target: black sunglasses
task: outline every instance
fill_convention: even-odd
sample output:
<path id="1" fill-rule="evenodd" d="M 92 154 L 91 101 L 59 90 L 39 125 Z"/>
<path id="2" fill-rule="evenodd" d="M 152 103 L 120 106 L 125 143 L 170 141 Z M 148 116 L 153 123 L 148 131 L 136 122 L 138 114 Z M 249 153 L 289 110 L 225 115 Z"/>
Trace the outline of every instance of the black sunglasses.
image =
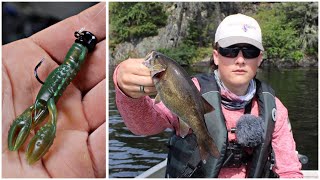
<path id="1" fill-rule="evenodd" d="M 218 50 L 218 51 L 222 56 L 230 58 L 234 58 L 237 57 L 241 49 L 244 58 L 249 59 L 257 58 L 260 54 L 260 52 L 261 50 L 254 46 L 244 47 L 231 46 L 226 48 L 219 47 Z"/>

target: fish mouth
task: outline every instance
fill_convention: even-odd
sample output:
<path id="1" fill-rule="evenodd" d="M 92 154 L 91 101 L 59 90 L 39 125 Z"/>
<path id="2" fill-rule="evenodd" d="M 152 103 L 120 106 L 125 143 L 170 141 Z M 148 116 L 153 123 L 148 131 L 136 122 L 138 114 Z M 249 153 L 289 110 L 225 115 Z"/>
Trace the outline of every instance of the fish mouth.
<path id="1" fill-rule="evenodd" d="M 153 50 L 145 57 L 145 60 L 143 62 L 144 65 L 149 69 L 151 73 L 151 77 L 154 78 L 159 78 L 163 73 L 166 69 L 166 66 L 160 63 L 155 63 L 155 62 L 161 55 L 162 54 L 157 52 Z"/>
<path id="2" fill-rule="evenodd" d="M 152 69 L 151 60 L 154 59 L 155 55 L 156 52 L 153 50 L 148 54 L 146 55 L 148 56 L 146 56 L 144 61 L 143 62 L 144 65 L 150 69 L 151 67 Z"/>

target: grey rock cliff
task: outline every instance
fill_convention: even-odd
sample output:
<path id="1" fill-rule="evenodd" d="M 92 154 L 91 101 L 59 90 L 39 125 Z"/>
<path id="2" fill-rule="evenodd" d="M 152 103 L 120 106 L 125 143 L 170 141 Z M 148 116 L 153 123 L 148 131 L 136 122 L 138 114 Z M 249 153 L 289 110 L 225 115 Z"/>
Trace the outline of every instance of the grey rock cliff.
<path id="1" fill-rule="evenodd" d="M 226 15 L 239 12 L 239 5 L 236 3 L 203 2 L 177 2 L 173 3 L 164 3 L 168 7 L 166 11 L 169 15 L 167 25 L 159 30 L 157 36 L 147 37 L 142 39 L 138 39 L 133 42 L 127 42 L 119 44 L 112 50 L 110 50 L 110 64 L 112 65 L 117 64 L 123 60 L 132 57 L 144 57 L 149 51 L 161 48 L 172 48 L 177 47 L 188 34 L 188 27 L 191 21 L 196 22 L 197 26 L 204 27 L 208 29 L 208 38 L 213 40 L 216 26 Z"/>

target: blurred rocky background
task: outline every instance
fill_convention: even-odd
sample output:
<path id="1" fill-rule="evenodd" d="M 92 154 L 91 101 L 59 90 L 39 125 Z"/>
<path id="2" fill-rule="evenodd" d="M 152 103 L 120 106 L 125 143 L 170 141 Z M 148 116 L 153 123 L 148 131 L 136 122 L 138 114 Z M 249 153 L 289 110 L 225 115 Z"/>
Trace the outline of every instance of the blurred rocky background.
<path id="1" fill-rule="evenodd" d="M 263 35 L 263 42 L 265 50 L 264 55 L 264 66 L 270 65 L 279 67 L 314 66 L 318 66 L 318 2 L 279 2 L 275 3 L 267 2 L 147 2 L 111 2 L 109 6 L 109 11 L 110 27 L 109 25 L 110 64 L 115 65 L 129 57 L 143 57 L 151 50 L 157 50 L 168 55 L 183 65 L 190 65 L 202 62 L 208 62 L 212 53 L 212 49 L 211 44 L 214 39 L 215 31 L 220 22 L 227 16 L 231 14 L 240 13 L 254 17 L 259 23 L 261 27 Z"/>

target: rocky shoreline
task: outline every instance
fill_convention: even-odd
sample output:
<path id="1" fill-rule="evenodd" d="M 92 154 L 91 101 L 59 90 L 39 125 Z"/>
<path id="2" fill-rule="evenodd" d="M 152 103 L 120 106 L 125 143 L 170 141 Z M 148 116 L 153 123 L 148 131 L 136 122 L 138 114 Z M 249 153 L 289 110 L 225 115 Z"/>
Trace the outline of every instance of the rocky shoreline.
<path id="1" fill-rule="evenodd" d="M 109 52 L 109 64 L 114 65 L 118 64 L 122 61 L 130 57 L 133 58 L 144 57 L 151 50 L 161 49 L 164 48 L 169 49 L 178 47 L 182 41 L 188 34 L 188 27 L 190 23 L 190 19 L 197 19 L 203 23 L 214 22 L 217 24 L 221 21 L 226 14 L 230 14 L 230 9 L 237 12 L 237 8 L 242 9 L 241 3 L 223 3 L 201 2 L 196 2 L 188 3 L 178 2 L 176 3 L 167 3 L 168 7 L 167 12 L 170 14 L 168 18 L 168 23 L 165 27 L 158 29 L 158 35 L 149 37 L 136 39 L 130 42 L 126 42 L 115 45 Z M 306 57 L 298 62 L 290 59 L 265 59 L 262 66 L 274 66 L 280 68 L 309 67 L 318 67 L 318 57 Z M 206 64 L 206 61 L 210 61 L 208 57 L 190 66 Z M 213 39 L 214 35 L 214 30 L 208 34 L 208 38 Z M 252 6 L 257 6 L 257 4 L 251 4 Z"/>

